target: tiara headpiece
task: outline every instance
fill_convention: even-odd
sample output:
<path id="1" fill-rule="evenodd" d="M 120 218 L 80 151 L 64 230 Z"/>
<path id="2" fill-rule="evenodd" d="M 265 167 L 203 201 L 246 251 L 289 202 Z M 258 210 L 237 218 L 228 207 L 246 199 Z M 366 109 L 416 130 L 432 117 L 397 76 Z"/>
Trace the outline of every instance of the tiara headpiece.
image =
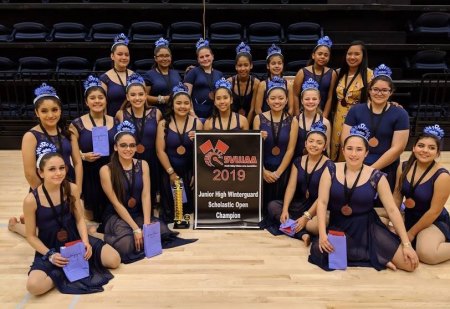
<path id="1" fill-rule="evenodd" d="M 302 88 L 302 92 L 312 89 L 317 90 L 319 89 L 319 84 L 313 78 L 309 78 L 308 80 L 303 83 Z"/>
<path id="2" fill-rule="evenodd" d="M 197 41 L 196 46 L 196 50 L 200 50 L 198 49 L 205 47 L 209 47 L 209 41 L 205 39 L 201 38 Z"/>
<path id="3" fill-rule="evenodd" d="M 41 86 L 40 86 L 34 90 L 35 97 L 33 101 L 33 104 L 37 104 L 36 103 L 40 98 L 45 97 L 54 97 L 58 99 L 59 101 L 59 98 L 56 92 L 55 88 L 52 87 L 52 86 L 45 84 L 47 83 L 42 83 Z"/>
<path id="4" fill-rule="evenodd" d="M 169 41 L 161 37 L 162 38 L 160 38 L 156 41 L 155 42 L 155 47 L 168 47 L 169 45 Z"/>
<path id="5" fill-rule="evenodd" d="M 57 150 L 56 146 L 52 143 L 47 142 L 43 141 L 44 142 L 40 142 L 36 149 L 36 154 L 38 157 L 36 163 L 37 168 L 39 168 L 40 163 L 44 155 L 48 153 L 55 153 L 58 151 Z"/>
<path id="6" fill-rule="evenodd" d="M 236 54 L 244 53 L 251 54 L 251 50 L 250 46 L 246 44 L 243 42 L 241 42 L 236 48 Z"/>
<path id="7" fill-rule="evenodd" d="M 285 81 L 283 78 L 276 76 L 274 77 L 268 81 L 267 86 L 267 93 L 268 93 L 274 89 L 276 88 L 280 88 L 286 90 L 286 86 Z"/>
<path id="8" fill-rule="evenodd" d="M 231 82 L 222 77 L 222 78 L 216 81 L 215 84 L 215 89 L 224 88 L 225 88 L 229 90 L 233 89 L 232 88 L 232 86 Z"/>
<path id="9" fill-rule="evenodd" d="M 96 77 L 93 75 L 89 75 L 87 79 L 83 82 L 84 89 L 85 89 L 84 93 L 86 94 L 86 93 L 89 88 L 96 87 L 101 87 L 101 83 L 100 79 Z"/>
<path id="10" fill-rule="evenodd" d="M 331 39 L 327 36 L 325 36 L 321 38 L 317 41 L 317 43 L 316 47 L 321 46 L 325 46 L 329 48 L 331 48 L 333 44 L 332 43 Z"/>
<path id="11" fill-rule="evenodd" d="M 374 69 L 374 77 L 382 76 L 386 76 L 390 78 L 391 80 L 392 71 L 389 67 L 384 64 L 382 64 L 380 65 Z"/>
<path id="12" fill-rule="evenodd" d="M 172 90 L 173 91 L 173 95 L 175 95 L 179 93 L 184 93 L 189 94 L 189 91 L 186 85 L 185 85 L 181 82 L 179 82 L 178 85 L 174 86 Z"/>
<path id="13" fill-rule="evenodd" d="M 363 138 L 364 138 L 367 142 L 370 136 L 370 132 L 369 130 L 364 123 L 361 123 L 361 124 L 351 127 L 349 136 L 359 136 Z"/>
<path id="14" fill-rule="evenodd" d="M 127 82 L 126 90 L 128 91 L 128 90 L 130 86 L 138 84 L 139 85 L 143 85 L 145 88 L 145 82 L 142 76 L 136 73 L 133 73 L 128 77 Z"/>
<path id="15" fill-rule="evenodd" d="M 123 33 L 121 33 L 114 38 L 114 42 L 111 48 L 111 52 L 115 46 L 121 44 L 127 46 L 128 46 L 129 42 L 129 38 Z"/>
<path id="16" fill-rule="evenodd" d="M 327 129 L 327 128 L 323 122 L 319 120 L 311 125 L 310 130 L 307 135 L 311 134 L 312 133 L 321 133 L 325 135 L 326 135 Z"/>
<path id="17" fill-rule="evenodd" d="M 121 133 L 125 132 L 129 133 L 133 135 L 136 131 L 135 125 L 131 122 L 127 120 L 126 120 L 121 123 L 117 125 L 117 132 L 114 137 L 114 141 L 116 141 L 117 136 Z"/>
<path id="18" fill-rule="evenodd" d="M 444 130 L 437 124 L 433 125 L 431 125 L 424 128 L 423 132 L 427 134 L 433 135 L 437 137 L 440 141 L 444 136 Z"/>
<path id="19" fill-rule="evenodd" d="M 280 48 L 277 45 L 273 44 L 268 48 L 267 52 L 267 56 L 266 59 L 269 59 L 271 56 L 276 55 L 281 55 L 282 57 L 282 52 Z"/>

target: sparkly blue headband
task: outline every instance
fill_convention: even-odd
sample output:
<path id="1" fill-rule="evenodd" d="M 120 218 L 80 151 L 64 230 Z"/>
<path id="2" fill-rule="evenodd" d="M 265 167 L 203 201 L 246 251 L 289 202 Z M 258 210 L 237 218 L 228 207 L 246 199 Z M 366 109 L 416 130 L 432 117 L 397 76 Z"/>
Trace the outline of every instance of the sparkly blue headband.
<path id="1" fill-rule="evenodd" d="M 216 90 L 220 88 L 224 88 L 230 90 L 232 89 L 232 85 L 231 82 L 222 77 L 221 79 L 217 80 L 215 84 L 215 88 Z"/>
<path id="2" fill-rule="evenodd" d="M 428 126 L 424 128 L 423 132 L 427 134 L 433 135 L 437 137 L 440 141 L 444 136 L 444 130 L 437 124 L 429 126 Z"/>
<path id="3" fill-rule="evenodd" d="M 173 87 L 172 91 L 174 96 L 179 93 L 185 93 L 189 95 L 189 91 L 186 85 L 185 85 L 181 82 L 179 82 L 179 84 Z"/>
<path id="4" fill-rule="evenodd" d="M 380 65 L 374 69 L 374 77 L 382 76 L 386 76 L 390 78 L 391 80 L 392 71 L 389 67 L 384 64 L 382 64 Z"/>
<path id="5" fill-rule="evenodd" d="M 121 33 L 114 38 L 114 42 L 111 48 L 111 52 L 115 46 L 119 44 L 124 44 L 122 45 L 128 46 L 129 42 L 129 40 L 124 33 Z"/>
<path id="6" fill-rule="evenodd" d="M 156 41 L 155 42 L 155 47 L 169 47 L 169 41 L 161 37 L 162 38 L 160 38 Z"/>
<path id="7" fill-rule="evenodd" d="M 361 123 L 361 124 L 351 127 L 349 136 L 358 136 L 364 138 L 367 142 L 370 136 L 370 132 L 369 130 L 364 123 Z"/>
<path id="8" fill-rule="evenodd" d="M 205 47 L 209 47 L 209 41 L 205 39 L 201 38 L 197 41 L 196 46 L 196 50 L 200 50 L 198 49 Z"/>
<path id="9" fill-rule="evenodd" d="M 129 87 L 133 85 L 143 85 L 145 88 L 145 82 L 142 76 L 136 73 L 133 73 L 128 77 L 127 82 L 126 91 L 128 91 Z"/>
<path id="10" fill-rule="evenodd" d="M 57 151 L 57 150 L 56 146 L 52 143 L 44 142 L 40 142 L 36 149 L 36 154 L 38 157 L 37 161 L 36 162 L 36 167 L 39 168 L 40 163 L 44 155 L 48 153 L 56 153 Z"/>
<path id="11" fill-rule="evenodd" d="M 100 79 L 96 77 L 93 75 L 89 75 L 87 79 L 83 82 L 84 90 L 85 88 L 84 94 L 86 94 L 86 93 L 89 88 L 96 87 L 101 87 L 102 84 L 101 83 Z"/>
<path id="12" fill-rule="evenodd" d="M 267 56 L 266 59 L 268 59 L 272 56 L 274 55 L 278 55 L 282 56 L 282 54 L 281 50 L 277 45 L 273 44 L 268 48 L 267 52 Z"/>
<path id="13" fill-rule="evenodd" d="M 317 90 L 319 89 L 319 85 L 313 78 L 309 78 L 308 80 L 303 83 L 302 88 L 302 92 L 303 92 L 307 90 L 311 90 L 312 89 Z"/>
<path id="14" fill-rule="evenodd" d="M 117 132 L 114 136 L 114 141 L 116 141 L 117 136 L 121 133 L 125 132 L 129 133 L 133 135 L 136 131 L 135 125 L 129 121 L 127 120 L 126 120 L 121 123 L 117 125 Z"/>
<path id="15" fill-rule="evenodd" d="M 331 39 L 327 36 L 325 36 L 321 38 L 317 41 L 317 43 L 316 47 L 321 46 L 325 46 L 329 48 L 331 48 L 333 44 L 332 43 Z"/>
<path id="16" fill-rule="evenodd" d="M 246 45 L 244 42 L 241 42 L 236 48 L 236 54 L 244 53 L 249 54 L 251 54 L 251 50 L 250 46 Z"/>
<path id="17" fill-rule="evenodd" d="M 268 81 L 267 86 L 267 93 L 268 93 L 274 89 L 279 88 L 286 90 L 286 86 L 285 81 L 283 78 L 276 76 L 274 77 Z"/>
<path id="18" fill-rule="evenodd" d="M 40 98 L 45 97 L 54 97 L 58 99 L 59 101 L 59 98 L 56 92 L 55 88 L 52 87 L 52 86 L 45 84 L 47 83 L 42 83 L 41 86 L 40 86 L 34 90 L 35 97 L 33 101 L 33 104 L 37 104 L 36 103 Z"/>
<path id="19" fill-rule="evenodd" d="M 307 136 L 312 133 L 321 133 L 325 135 L 326 137 L 327 128 L 323 122 L 319 120 L 311 125 L 310 130 L 307 135 Z"/>

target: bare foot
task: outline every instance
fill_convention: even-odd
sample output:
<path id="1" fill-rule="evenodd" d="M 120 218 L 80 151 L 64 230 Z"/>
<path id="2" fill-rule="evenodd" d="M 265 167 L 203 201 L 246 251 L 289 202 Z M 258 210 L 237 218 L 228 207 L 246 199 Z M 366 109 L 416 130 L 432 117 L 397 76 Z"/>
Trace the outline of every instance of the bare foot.
<path id="1" fill-rule="evenodd" d="M 386 267 L 394 271 L 398 270 L 397 269 L 397 268 L 390 260 L 386 265 Z"/>
<path id="2" fill-rule="evenodd" d="M 20 223 L 23 224 L 25 224 L 25 220 L 24 215 L 23 213 L 21 216 L 20 214 L 19 220 L 20 218 Z"/>
<path id="3" fill-rule="evenodd" d="M 310 235 L 306 234 L 305 233 L 302 237 L 302 239 L 304 242 L 305 247 L 309 247 L 310 243 L 311 243 L 311 239 Z"/>
<path id="4" fill-rule="evenodd" d="M 13 232 L 14 232 L 14 228 L 19 222 L 16 217 L 11 217 L 9 220 L 8 225 L 8 229 Z"/>

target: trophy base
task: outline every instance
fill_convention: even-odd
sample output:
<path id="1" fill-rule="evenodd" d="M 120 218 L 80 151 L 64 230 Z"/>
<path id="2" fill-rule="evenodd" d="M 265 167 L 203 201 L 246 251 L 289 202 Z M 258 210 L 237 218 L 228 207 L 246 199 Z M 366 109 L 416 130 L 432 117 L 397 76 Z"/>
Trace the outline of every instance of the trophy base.
<path id="1" fill-rule="evenodd" d="M 188 221 L 183 220 L 179 220 L 174 222 L 174 227 L 172 228 L 177 229 L 189 229 L 190 225 L 190 222 Z"/>

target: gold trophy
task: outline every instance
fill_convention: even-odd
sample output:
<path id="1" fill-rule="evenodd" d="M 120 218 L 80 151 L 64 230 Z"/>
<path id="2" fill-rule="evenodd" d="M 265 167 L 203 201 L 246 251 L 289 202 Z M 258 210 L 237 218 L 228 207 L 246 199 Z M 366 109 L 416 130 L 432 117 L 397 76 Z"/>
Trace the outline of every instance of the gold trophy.
<path id="1" fill-rule="evenodd" d="M 184 214 L 183 216 L 183 188 L 184 188 L 182 179 L 178 177 L 175 181 L 173 185 L 174 207 L 175 216 L 174 219 L 174 228 L 177 229 L 186 229 L 190 227 L 190 215 L 188 214 Z"/>

